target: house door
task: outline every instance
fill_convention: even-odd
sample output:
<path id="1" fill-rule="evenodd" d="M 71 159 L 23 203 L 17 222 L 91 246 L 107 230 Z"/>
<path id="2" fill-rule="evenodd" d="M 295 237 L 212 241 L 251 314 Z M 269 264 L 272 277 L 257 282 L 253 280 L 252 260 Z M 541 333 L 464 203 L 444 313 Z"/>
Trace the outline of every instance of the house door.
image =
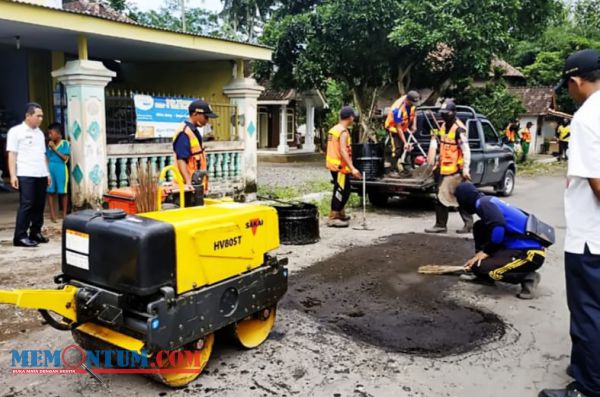
<path id="1" fill-rule="evenodd" d="M 259 110 L 258 117 L 258 148 L 264 148 L 268 147 L 268 137 L 269 117 L 268 113 Z"/>

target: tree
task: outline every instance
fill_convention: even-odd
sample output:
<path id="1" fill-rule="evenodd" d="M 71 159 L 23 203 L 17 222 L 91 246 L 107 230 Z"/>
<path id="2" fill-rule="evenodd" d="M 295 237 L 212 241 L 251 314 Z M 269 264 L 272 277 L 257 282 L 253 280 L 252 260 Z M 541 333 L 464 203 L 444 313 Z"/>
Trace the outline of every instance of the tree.
<path id="1" fill-rule="evenodd" d="M 129 6 L 127 3 L 127 0 L 108 0 L 108 5 L 113 9 L 120 12 L 123 12 L 127 10 Z"/>
<path id="2" fill-rule="evenodd" d="M 397 47 L 390 42 L 387 37 L 400 11 L 401 3 L 395 0 L 329 0 L 310 6 L 308 10 L 301 13 L 270 20 L 265 27 L 261 40 L 262 43 L 275 47 L 272 64 L 263 63 L 256 69 L 259 76 L 263 78 L 271 78 L 274 86 L 281 88 L 296 88 L 301 89 L 324 88 L 326 82 L 331 79 L 347 86 L 350 91 L 354 104 L 362 114 L 361 121 L 363 136 L 370 130 L 368 122 L 371 118 L 374 100 L 384 85 L 390 81 L 390 56 L 397 56 Z"/>
<path id="3" fill-rule="evenodd" d="M 600 0 L 579 0 L 569 6 L 565 6 L 562 11 L 543 31 L 541 35 L 534 40 L 524 40 L 517 43 L 512 50 L 512 62 L 522 70 L 526 77 L 529 85 L 535 85 L 550 86 L 555 84 L 561 76 L 566 57 L 573 52 L 583 49 L 590 48 L 600 49 Z M 557 97 L 558 108 L 562 111 L 571 113 L 576 110 L 575 105 L 564 90 Z"/>
<path id="4" fill-rule="evenodd" d="M 456 99 L 458 103 L 467 103 L 471 106 L 478 112 L 486 115 L 493 125 L 497 128 L 503 128 L 509 121 L 517 118 L 526 110 L 523 106 L 520 99 L 509 92 L 505 83 L 501 80 L 497 80 L 489 83 L 484 87 L 480 88 L 471 87 L 461 92 Z"/>
<path id="5" fill-rule="evenodd" d="M 233 38 L 234 34 L 231 30 L 226 29 L 226 24 L 220 19 L 218 14 L 201 8 L 185 8 L 186 30 L 188 32 L 214 36 L 218 37 Z M 140 23 L 172 30 L 182 30 L 181 9 L 179 0 L 165 0 L 162 6 L 157 10 L 152 10 L 144 12 L 137 10 L 131 11 L 129 17 Z"/>
<path id="6" fill-rule="evenodd" d="M 401 48 L 401 56 L 396 60 L 398 88 L 401 93 L 406 91 L 410 85 L 433 88 L 433 92 L 428 102 L 433 103 L 456 82 L 467 77 L 487 77 L 493 56 L 507 51 L 512 40 L 517 36 L 533 36 L 532 24 L 547 21 L 556 11 L 555 0 L 446 0 L 437 2 L 421 1 L 403 1 L 397 24 L 389 35 L 390 40 Z"/>
<path id="7" fill-rule="evenodd" d="M 254 42 L 262 27 L 262 23 L 267 19 L 276 1 L 274 0 L 223 0 L 223 10 L 220 15 L 226 19 L 233 28 L 233 30 L 241 33 L 248 42 Z"/>

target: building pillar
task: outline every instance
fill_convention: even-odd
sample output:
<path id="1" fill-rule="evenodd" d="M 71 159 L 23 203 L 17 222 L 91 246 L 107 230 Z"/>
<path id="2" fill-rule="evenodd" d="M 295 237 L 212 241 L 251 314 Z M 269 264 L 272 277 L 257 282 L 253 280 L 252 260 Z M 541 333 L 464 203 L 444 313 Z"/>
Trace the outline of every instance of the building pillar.
<path id="1" fill-rule="evenodd" d="M 304 148 L 307 152 L 315 152 L 316 148 L 314 143 L 315 129 L 315 107 L 311 99 L 305 99 L 306 115 L 306 130 Z"/>
<path id="2" fill-rule="evenodd" d="M 282 104 L 280 111 L 280 133 L 279 144 L 277 148 L 277 152 L 281 154 L 285 154 L 289 153 L 288 139 L 287 120 L 287 106 Z"/>
<path id="3" fill-rule="evenodd" d="M 52 76 L 65 85 L 67 100 L 67 111 L 66 136 L 71 144 L 71 193 L 72 203 L 75 208 L 100 208 L 104 194 L 107 188 L 107 171 L 105 105 L 105 87 L 117 74 L 105 68 L 101 62 L 86 60 L 69 61 L 63 68 L 52 72 Z"/>
<path id="4" fill-rule="evenodd" d="M 257 101 L 264 88 L 251 78 L 245 78 L 238 73 L 238 77 L 224 87 L 224 94 L 231 98 L 231 103 L 237 106 L 238 112 L 239 137 L 244 143 L 244 149 L 242 165 L 242 169 L 245 185 L 246 200 L 251 201 L 256 199 L 257 185 L 257 137 L 258 130 L 257 125 Z"/>

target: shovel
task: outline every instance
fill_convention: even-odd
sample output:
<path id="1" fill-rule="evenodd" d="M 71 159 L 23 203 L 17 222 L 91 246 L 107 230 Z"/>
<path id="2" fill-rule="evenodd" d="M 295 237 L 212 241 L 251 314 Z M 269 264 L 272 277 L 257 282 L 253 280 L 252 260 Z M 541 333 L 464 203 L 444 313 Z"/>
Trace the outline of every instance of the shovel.
<path id="1" fill-rule="evenodd" d="M 375 230 L 368 228 L 368 227 L 366 219 L 366 174 L 367 173 L 363 172 L 362 177 L 362 201 L 363 207 L 362 216 L 363 214 L 361 227 L 353 227 L 354 230 Z"/>

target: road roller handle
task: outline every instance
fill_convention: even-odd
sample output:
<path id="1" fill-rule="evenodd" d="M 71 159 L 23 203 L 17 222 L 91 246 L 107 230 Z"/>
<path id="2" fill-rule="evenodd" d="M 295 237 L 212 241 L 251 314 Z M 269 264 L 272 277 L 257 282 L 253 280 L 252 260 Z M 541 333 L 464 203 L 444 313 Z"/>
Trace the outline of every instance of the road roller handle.
<path id="1" fill-rule="evenodd" d="M 0 304 L 11 304 L 23 308 L 43 310 L 51 311 L 56 313 L 71 321 L 76 322 L 77 318 L 76 309 L 76 296 L 78 288 L 68 285 L 59 290 L 45 289 L 36 289 L 0 290 Z"/>

